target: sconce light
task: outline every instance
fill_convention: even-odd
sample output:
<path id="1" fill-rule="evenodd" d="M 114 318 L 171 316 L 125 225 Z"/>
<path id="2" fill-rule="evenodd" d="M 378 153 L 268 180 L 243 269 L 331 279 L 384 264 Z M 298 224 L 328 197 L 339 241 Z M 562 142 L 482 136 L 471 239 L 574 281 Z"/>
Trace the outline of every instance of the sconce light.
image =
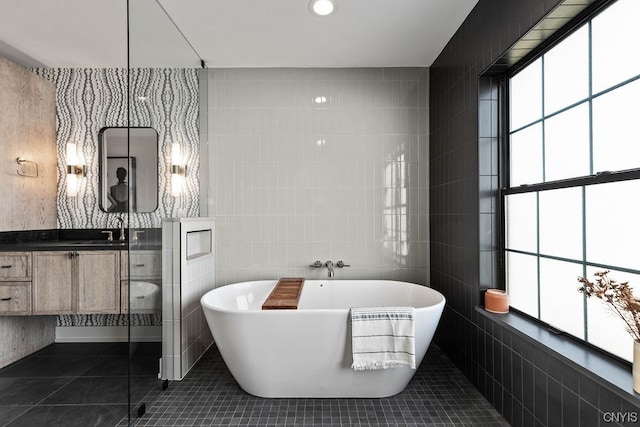
<path id="1" fill-rule="evenodd" d="M 66 147 L 66 156 L 67 188 L 67 195 L 71 197 L 75 197 L 77 196 L 80 184 L 80 178 L 85 176 L 85 166 L 79 164 L 80 162 L 77 153 L 77 147 L 75 143 L 68 143 Z"/>
<path id="2" fill-rule="evenodd" d="M 173 196 L 180 196 L 184 188 L 185 184 L 186 171 L 186 167 L 183 163 L 183 161 L 180 144 L 178 143 L 173 143 L 172 146 L 171 185 L 171 191 Z"/>

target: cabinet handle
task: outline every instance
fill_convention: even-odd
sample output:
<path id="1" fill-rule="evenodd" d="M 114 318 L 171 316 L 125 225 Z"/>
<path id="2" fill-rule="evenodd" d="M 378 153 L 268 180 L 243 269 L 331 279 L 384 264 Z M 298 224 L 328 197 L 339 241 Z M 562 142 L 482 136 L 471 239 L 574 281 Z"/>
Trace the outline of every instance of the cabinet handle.
<path id="1" fill-rule="evenodd" d="M 2 265 L 1 268 L 4 269 L 8 269 L 12 267 L 12 265 Z"/>
<path id="2" fill-rule="evenodd" d="M 12 300 L 12 297 L 4 297 L 6 298 L 1 298 L 0 301 L 8 301 Z"/>
<path id="3" fill-rule="evenodd" d="M 134 266 L 139 267 L 145 267 L 145 264 L 137 264 Z"/>

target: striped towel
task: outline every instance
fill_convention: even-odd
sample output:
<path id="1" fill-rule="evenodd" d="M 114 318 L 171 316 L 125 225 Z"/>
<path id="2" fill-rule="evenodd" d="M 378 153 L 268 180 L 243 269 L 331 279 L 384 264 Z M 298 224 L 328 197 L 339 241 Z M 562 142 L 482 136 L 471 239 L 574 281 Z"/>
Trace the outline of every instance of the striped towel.
<path id="1" fill-rule="evenodd" d="M 355 370 L 365 370 L 384 369 L 403 366 L 415 369 L 414 307 L 368 307 L 366 308 L 351 308 L 351 315 L 353 364 L 350 366 Z"/>

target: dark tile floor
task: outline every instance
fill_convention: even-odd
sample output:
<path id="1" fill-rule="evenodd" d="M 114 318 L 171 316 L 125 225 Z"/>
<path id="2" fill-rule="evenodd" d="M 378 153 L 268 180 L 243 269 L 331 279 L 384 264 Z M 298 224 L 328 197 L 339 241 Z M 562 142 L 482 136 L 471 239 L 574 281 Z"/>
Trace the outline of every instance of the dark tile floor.
<path id="1" fill-rule="evenodd" d="M 137 420 L 135 426 L 285 426 L 444 426 L 508 426 L 508 424 L 436 346 L 432 345 L 413 379 L 403 392 L 390 398 L 374 399 L 266 399 L 249 395 L 240 389 L 222 360 L 216 348 L 212 347 L 181 382 L 172 382 L 151 405 L 147 405 L 147 413 Z M 118 425 L 126 427 L 126 419 Z"/>
<path id="2" fill-rule="evenodd" d="M 126 419 L 129 400 L 129 384 L 131 384 L 131 404 L 134 411 L 141 402 L 148 404 L 155 399 L 161 390 L 161 383 L 157 378 L 158 362 L 161 352 L 161 343 L 133 343 L 130 348 L 127 343 L 68 343 L 51 345 L 0 370 L 0 426 L 49 426 L 115 426 L 122 418 Z M 128 376 L 129 352 L 131 350 L 131 383 Z"/>

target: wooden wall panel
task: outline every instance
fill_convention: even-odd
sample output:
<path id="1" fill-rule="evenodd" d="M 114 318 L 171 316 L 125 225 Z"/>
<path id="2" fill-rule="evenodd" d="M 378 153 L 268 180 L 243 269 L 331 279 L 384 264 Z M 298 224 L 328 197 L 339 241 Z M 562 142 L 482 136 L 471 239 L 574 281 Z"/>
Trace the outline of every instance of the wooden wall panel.
<path id="1" fill-rule="evenodd" d="M 0 58 L 0 150 L 0 198 L 3 204 L 0 219 L 0 231 L 10 231 L 52 229 L 57 228 L 56 198 L 57 186 L 56 119 L 55 85 L 27 70 L 3 58 Z M 19 176 L 17 171 L 30 175 L 36 175 L 36 165 L 26 163 L 21 166 L 15 161 L 18 157 L 38 163 L 37 178 Z"/>

